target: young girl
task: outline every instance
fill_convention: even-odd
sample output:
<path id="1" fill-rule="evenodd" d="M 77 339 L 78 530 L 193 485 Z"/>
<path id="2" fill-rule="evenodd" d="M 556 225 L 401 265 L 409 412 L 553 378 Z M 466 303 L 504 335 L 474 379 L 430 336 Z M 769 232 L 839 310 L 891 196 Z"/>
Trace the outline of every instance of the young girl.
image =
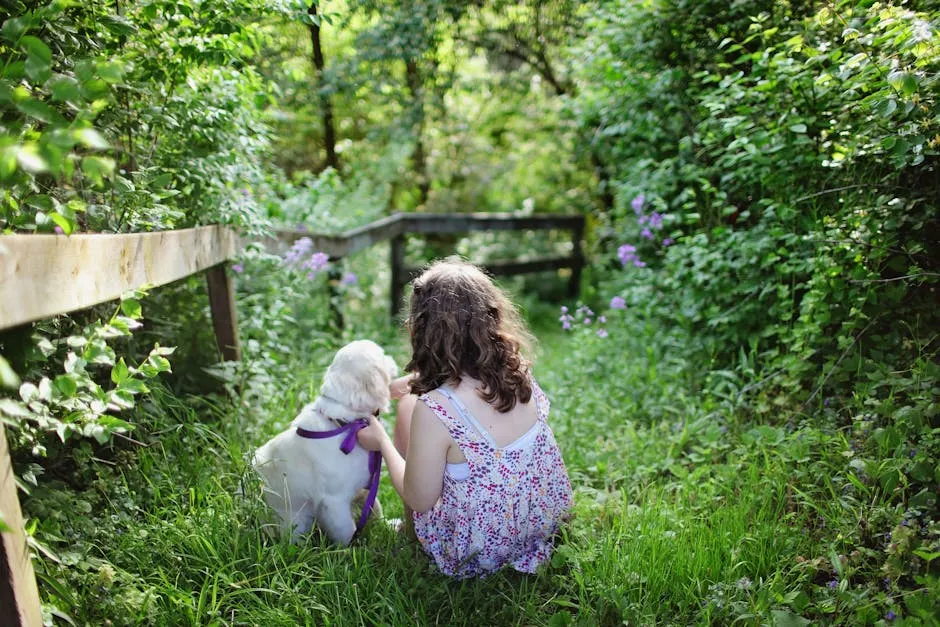
<path id="1" fill-rule="evenodd" d="M 521 572 L 532 572 L 551 555 L 553 537 L 572 502 L 571 487 L 561 455 L 547 421 L 549 402 L 532 377 L 522 351 L 531 338 L 507 296 L 478 268 L 465 262 L 449 260 L 434 264 L 415 281 L 407 322 L 414 354 L 405 369 L 413 374 L 392 383 L 392 395 L 400 398 L 408 386 L 412 394 L 400 400 L 395 444 L 376 420 L 359 432 L 359 442 L 367 449 L 382 451 L 393 485 L 413 517 L 415 535 L 443 573 L 459 578 L 486 575 L 508 564 Z"/>

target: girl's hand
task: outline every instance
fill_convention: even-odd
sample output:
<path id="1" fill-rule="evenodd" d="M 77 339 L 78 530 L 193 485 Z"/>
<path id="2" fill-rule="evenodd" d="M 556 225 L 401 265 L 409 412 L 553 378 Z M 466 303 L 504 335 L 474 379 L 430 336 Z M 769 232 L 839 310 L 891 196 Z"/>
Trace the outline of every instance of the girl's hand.
<path id="1" fill-rule="evenodd" d="M 377 451 L 381 449 L 384 440 L 390 439 L 381 423 L 376 417 L 370 417 L 370 424 L 357 432 L 357 440 L 360 445 L 367 450 L 372 451 Z"/>
<path id="2" fill-rule="evenodd" d="M 392 381 L 389 386 L 390 395 L 393 400 L 398 400 L 410 393 L 410 383 L 414 376 L 414 373 L 398 378 Z"/>

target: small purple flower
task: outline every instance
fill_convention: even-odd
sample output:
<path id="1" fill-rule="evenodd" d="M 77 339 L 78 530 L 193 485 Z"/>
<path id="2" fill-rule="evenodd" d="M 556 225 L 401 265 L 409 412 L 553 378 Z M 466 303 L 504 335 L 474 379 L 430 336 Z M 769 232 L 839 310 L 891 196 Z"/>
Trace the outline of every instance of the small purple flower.
<path id="1" fill-rule="evenodd" d="M 651 229 L 658 230 L 663 227 L 663 219 L 662 215 L 657 212 L 653 212 L 649 217 L 649 225 Z"/>
<path id="2" fill-rule="evenodd" d="M 654 236 L 652 232 L 649 228 L 643 228 L 640 235 L 646 239 L 650 240 L 654 239 Z"/>
<path id="3" fill-rule="evenodd" d="M 563 320 L 562 323 L 562 329 L 565 330 L 570 330 L 571 328 L 571 322 L 567 320 Z"/>
<path id="4" fill-rule="evenodd" d="M 885 619 L 889 621 L 893 621 L 896 619 L 896 615 L 893 611 L 889 610 L 885 615 Z"/>
<path id="5" fill-rule="evenodd" d="M 645 203 L 645 196 L 641 194 L 635 197 L 631 202 L 632 208 L 637 215 L 640 215 L 641 212 Z"/>
<path id="6" fill-rule="evenodd" d="M 55 233 L 58 234 L 63 234 L 64 232 L 61 226 L 56 225 L 54 228 Z"/>
<path id="7" fill-rule="evenodd" d="M 238 274 L 242 273 L 244 271 L 244 267 L 242 263 L 237 263 L 231 266 L 232 270 L 232 271 Z"/>
<path id="8" fill-rule="evenodd" d="M 829 407 L 831 398 L 826 397 L 828 398 L 825 398 L 823 403 L 824 407 Z"/>
<path id="9" fill-rule="evenodd" d="M 601 328 L 597 330 L 596 335 L 600 338 L 604 338 L 608 337 L 608 333 L 606 329 L 602 328 Z"/>
<path id="10" fill-rule="evenodd" d="M 638 259 L 633 259 L 633 264 L 634 266 L 639 268 L 646 267 L 646 263 Z"/>
<path id="11" fill-rule="evenodd" d="M 827 584 L 830 589 L 834 589 L 838 587 L 839 583 L 838 579 L 833 579 Z"/>
<path id="12" fill-rule="evenodd" d="M 568 313 L 568 311 L 569 311 L 567 306 L 562 306 L 561 309 L 561 313 L 564 314 Z"/>
<path id="13" fill-rule="evenodd" d="M 354 285 L 358 283 L 358 278 L 356 274 L 352 272 L 346 272 L 343 276 L 341 280 L 342 285 L 350 286 Z"/>
<path id="14" fill-rule="evenodd" d="M 638 217 L 638 223 L 641 225 L 645 225 L 649 222 L 650 218 L 647 216 L 643 215 Z"/>
<path id="15" fill-rule="evenodd" d="M 591 323 L 591 317 L 590 319 L 589 317 L 584 319 L 584 324 L 586 325 L 590 325 Z"/>
<path id="16" fill-rule="evenodd" d="M 598 322 L 603 324 L 607 322 L 606 317 L 602 315 L 598 317 Z"/>
<path id="17" fill-rule="evenodd" d="M 302 265 L 303 269 L 309 270 L 307 277 L 313 279 L 319 271 L 323 270 L 328 265 L 329 259 L 328 255 L 322 252 L 316 252 Z"/>
<path id="18" fill-rule="evenodd" d="M 243 188 L 241 191 L 242 195 L 246 197 L 250 195 L 250 190 L 246 188 Z"/>
<path id="19" fill-rule="evenodd" d="M 305 223 L 300 222 L 302 223 L 297 223 L 296 227 L 296 230 L 303 232 L 307 232 L 309 230 L 308 229 Z"/>
<path id="20" fill-rule="evenodd" d="M 625 266 L 629 263 L 633 263 L 634 266 L 638 267 L 642 267 L 646 264 L 639 261 L 636 252 L 636 247 L 629 244 L 623 244 L 618 249 L 618 256 L 623 266 Z"/>
<path id="21" fill-rule="evenodd" d="M 662 245 L 665 247 L 671 246 L 674 242 L 675 241 L 671 238 L 666 238 L 662 241 Z"/>
<path id="22" fill-rule="evenodd" d="M 614 296 L 610 302 L 610 309 L 626 309 L 627 306 L 624 298 L 620 296 Z"/>
<path id="23" fill-rule="evenodd" d="M 308 237 L 304 237 L 295 241 L 290 250 L 285 254 L 284 259 L 285 263 L 289 265 L 297 264 L 302 259 L 312 252 L 313 248 L 313 241 Z"/>

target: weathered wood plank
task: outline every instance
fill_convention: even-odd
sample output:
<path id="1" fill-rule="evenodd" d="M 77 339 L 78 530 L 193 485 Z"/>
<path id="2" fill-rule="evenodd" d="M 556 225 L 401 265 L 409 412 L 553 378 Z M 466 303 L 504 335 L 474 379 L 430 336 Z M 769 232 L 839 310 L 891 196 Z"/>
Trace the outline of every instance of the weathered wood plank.
<path id="1" fill-rule="evenodd" d="M 296 241 L 305 237 L 311 239 L 313 246 L 313 250 L 325 253 L 333 260 L 349 256 L 370 247 L 375 244 L 394 237 L 403 232 L 403 226 L 402 214 L 396 214 L 378 220 L 366 225 L 336 235 L 313 233 L 296 229 L 276 229 L 277 240 L 291 246 Z"/>
<path id="2" fill-rule="evenodd" d="M 555 214 L 540 214 L 521 216 L 517 214 L 495 213 L 445 214 L 418 213 L 401 214 L 405 222 L 405 231 L 415 233 L 459 233 L 476 231 L 519 230 L 573 229 L 581 227 L 584 223 L 584 217 L 579 215 Z"/>
<path id="3" fill-rule="evenodd" d="M 550 258 L 543 258 L 524 261 L 507 261 L 487 263 L 479 266 L 493 276 L 504 276 L 549 271 L 567 268 L 575 268 L 578 264 L 578 259 L 574 257 L 554 257 Z M 410 282 L 426 269 L 422 267 L 407 267 L 404 272 Z"/>
<path id="4" fill-rule="evenodd" d="M 234 290 L 231 278 L 227 271 L 227 264 L 223 263 L 212 267 L 206 273 L 210 310 L 218 348 L 220 353 L 225 361 L 240 361 L 240 348 L 238 339 L 237 316 L 234 299 Z"/>
<path id="5" fill-rule="evenodd" d="M 42 625 L 41 606 L 35 577 L 29 555 L 21 511 L 3 425 L 0 422 L 0 515 L 11 531 L 0 533 L 0 625 L 18 627 L 37 627 Z"/>
<path id="6" fill-rule="evenodd" d="M 293 229 L 280 229 L 276 231 L 278 241 L 289 245 L 299 239 L 306 237 L 312 240 L 314 250 L 326 253 L 333 260 L 354 254 L 384 240 L 393 238 L 403 233 L 460 233 L 477 231 L 512 230 L 583 229 L 584 217 L 579 215 L 555 214 L 539 214 L 527 216 L 505 213 L 438 214 L 432 213 L 399 213 L 339 234 L 322 234 Z"/>
<path id="7" fill-rule="evenodd" d="M 172 282 L 221 263 L 235 255 L 239 240 L 234 232 L 222 226 L 214 225 L 190 229 L 136 234 L 82 234 L 69 236 L 28 234 L 0 236 L 0 330 L 54 315 L 66 313 L 118 298 L 125 291 L 146 285 L 157 286 Z"/>

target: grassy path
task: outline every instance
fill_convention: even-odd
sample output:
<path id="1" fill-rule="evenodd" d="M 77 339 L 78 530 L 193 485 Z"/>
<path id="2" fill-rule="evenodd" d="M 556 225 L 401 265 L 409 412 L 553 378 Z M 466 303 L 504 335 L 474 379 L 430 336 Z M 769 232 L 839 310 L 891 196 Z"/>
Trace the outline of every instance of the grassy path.
<path id="1" fill-rule="evenodd" d="M 159 388 L 144 409 L 153 446 L 116 454 L 114 464 L 97 464 L 95 476 L 81 477 L 86 489 L 70 502 L 59 502 L 61 491 L 30 498 L 31 515 L 44 519 L 43 537 L 59 539 L 53 547 L 61 562 L 45 559 L 39 573 L 46 596 L 79 624 L 232 625 L 285 625 L 450 624 L 459 625 L 674 624 L 801 621 L 797 614 L 835 576 L 819 557 L 847 551 L 821 520 L 837 521 L 846 503 L 831 482 L 808 469 L 838 462 L 847 445 L 837 433 L 735 423 L 734 413 L 713 399 L 699 398 L 683 367 L 680 346 L 651 342 L 652 330 L 622 326 L 607 338 L 562 336 L 553 329 L 541 330 L 542 354 L 536 373 L 553 402 L 552 420 L 576 489 L 576 516 L 549 567 L 537 577 L 505 573 L 480 581 L 452 582 L 434 573 L 417 546 L 377 523 L 349 549 L 331 548 L 315 535 L 299 547 L 269 539 L 263 531 L 267 515 L 258 498 L 260 487 L 244 463 L 253 449 L 285 424 L 316 387 L 323 364 L 308 364 L 285 395 L 267 400 L 266 409 L 238 410 L 231 405 L 193 397 L 180 399 Z M 385 478 L 380 496 L 390 517 L 400 515 L 400 506 Z M 839 598 L 833 593 L 811 601 L 838 616 Z"/>

